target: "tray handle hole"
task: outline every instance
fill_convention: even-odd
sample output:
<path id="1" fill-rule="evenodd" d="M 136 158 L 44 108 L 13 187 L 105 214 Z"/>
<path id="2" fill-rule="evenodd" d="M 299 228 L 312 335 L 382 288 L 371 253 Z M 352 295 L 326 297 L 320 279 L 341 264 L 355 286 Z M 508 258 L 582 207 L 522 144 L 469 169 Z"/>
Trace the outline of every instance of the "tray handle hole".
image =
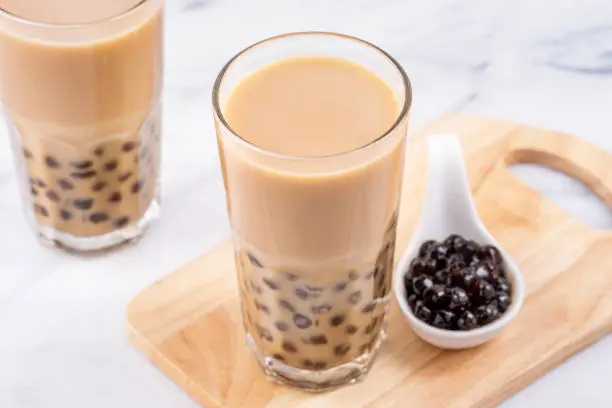
<path id="1" fill-rule="evenodd" d="M 563 210 L 592 228 L 602 230 L 612 230 L 612 210 L 600 196 L 581 180 L 565 173 L 547 164 L 535 163 L 543 161 L 526 155 L 515 155 L 514 159 L 509 164 L 509 169 L 513 175 L 554 202 Z"/>

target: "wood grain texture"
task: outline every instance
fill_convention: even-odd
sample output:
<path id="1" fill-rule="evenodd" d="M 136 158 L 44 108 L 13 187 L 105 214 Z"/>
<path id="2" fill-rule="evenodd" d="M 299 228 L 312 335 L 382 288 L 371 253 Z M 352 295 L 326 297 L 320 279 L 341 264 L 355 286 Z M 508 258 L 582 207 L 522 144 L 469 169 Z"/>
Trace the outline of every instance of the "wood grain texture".
<path id="1" fill-rule="evenodd" d="M 426 136 L 431 133 L 452 131 L 459 134 L 466 158 L 471 185 L 483 220 L 492 233 L 517 261 L 525 274 L 527 293 L 525 305 L 518 317 L 498 339 L 477 349 L 454 352 L 441 351 L 420 341 L 413 333 L 393 301 L 388 338 L 372 371 L 364 382 L 325 394 L 313 395 L 276 385 L 265 378 L 244 342 L 231 245 L 227 242 L 146 289 L 129 305 L 127 316 L 129 336 L 134 345 L 163 372 L 205 407 L 242 408 L 323 408 L 332 407 L 377 408 L 409 407 L 428 408 L 475 408 L 492 407 L 533 381 L 570 356 L 612 330 L 612 236 L 609 232 L 591 230 L 513 176 L 506 166 L 519 162 L 540 163 L 562 171 L 582 181 L 612 206 L 612 156 L 572 136 L 479 117 L 452 114 L 438 120 L 410 135 L 398 232 L 397 255 L 405 248 L 420 214 L 426 180 Z"/>

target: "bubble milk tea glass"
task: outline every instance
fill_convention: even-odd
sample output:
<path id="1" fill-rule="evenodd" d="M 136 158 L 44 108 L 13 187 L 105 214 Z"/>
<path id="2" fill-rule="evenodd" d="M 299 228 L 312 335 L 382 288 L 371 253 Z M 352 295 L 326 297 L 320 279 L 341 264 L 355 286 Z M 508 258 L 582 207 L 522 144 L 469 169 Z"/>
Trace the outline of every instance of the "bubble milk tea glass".
<path id="1" fill-rule="evenodd" d="M 160 102 L 162 82 L 162 50 L 163 0 L 114 0 L 94 1 L 72 0 L 0 0 L 0 98 L 7 123 L 27 216 L 43 241 L 76 252 L 106 249 L 137 238 L 158 215 L 158 180 L 160 157 Z"/>
<path id="2" fill-rule="evenodd" d="M 400 195 L 406 134 L 412 96 L 409 80 L 400 65 L 381 49 L 362 40 L 334 33 L 293 33 L 265 40 L 244 50 L 227 63 L 218 77 L 213 92 L 213 103 L 228 212 L 232 228 L 243 318 L 247 339 L 267 375 L 278 381 L 313 391 L 324 390 L 356 381 L 366 375 L 385 336 L 393 263 L 398 205 Z"/>

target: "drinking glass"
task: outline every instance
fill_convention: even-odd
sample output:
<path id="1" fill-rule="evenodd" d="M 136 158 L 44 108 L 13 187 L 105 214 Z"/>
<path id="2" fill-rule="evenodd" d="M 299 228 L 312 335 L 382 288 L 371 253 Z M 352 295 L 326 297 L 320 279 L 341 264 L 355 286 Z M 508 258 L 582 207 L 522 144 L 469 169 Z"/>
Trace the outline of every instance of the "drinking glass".
<path id="1" fill-rule="evenodd" d="M 90 4 L 86 10 L 81 3 L 75 3 L 88 17 L 78 18 L 74 11 L 28 7 L 28 2 L 6 2 L 0 13 L 0 99 L 10 138 L 23 202 L 28 219 L 42 241 L 75 252 L 103 250 L 140 237 L 159 212 L 158 191 L 160 159 L 163 5 L 163 0 L 125 0 L 125 8 L 107 15 L 109 3 Z"/>
<path id="2" fill-rule="evenodd" d="M 383 50 L 360 39 L 333 33 L 307 32 L 286 34 L 256 43 L 232 58 L 221 71 L 214 86 L 213 103 L 218 145 L 226 194 L 226 203 L 232 230 L 244 328 L 247 341 L 267 375 L 278 381 L 312 391 L 324 390 L 359 380 L 367 374 L 385 337 L 394 259 L 398 205 L 401 190 L 404 150 L 412 96 L 409 80 L 400 65 Z M 333 57 L 359 64 L 382 79 L 393 92 L 398 104 L 397 119 L 390 129 L 357 149 L 323 157 L 291 156 L 274 153 L 253 144 L 233 130 L 225 114 L 226 104 L 233 89 L 250 74 L 285 58 Z"/>

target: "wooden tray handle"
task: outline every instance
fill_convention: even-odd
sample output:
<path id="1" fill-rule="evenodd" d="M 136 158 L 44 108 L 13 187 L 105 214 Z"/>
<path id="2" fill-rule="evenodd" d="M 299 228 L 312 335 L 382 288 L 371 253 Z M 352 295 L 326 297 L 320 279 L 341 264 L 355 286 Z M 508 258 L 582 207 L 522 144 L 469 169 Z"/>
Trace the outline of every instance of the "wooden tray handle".
<path id="1" fill-rule="evenodd" d="M 612 154 L 574 136 L 556 133 L 538 132 L 537 134 L 531 133 L 522 133 L 513 137 L 506 160 L 507 165 L 519 163 L 530 163 L 543 165 L 562 172 L 582 182 L 603 200 L 612 209 Z"/>

